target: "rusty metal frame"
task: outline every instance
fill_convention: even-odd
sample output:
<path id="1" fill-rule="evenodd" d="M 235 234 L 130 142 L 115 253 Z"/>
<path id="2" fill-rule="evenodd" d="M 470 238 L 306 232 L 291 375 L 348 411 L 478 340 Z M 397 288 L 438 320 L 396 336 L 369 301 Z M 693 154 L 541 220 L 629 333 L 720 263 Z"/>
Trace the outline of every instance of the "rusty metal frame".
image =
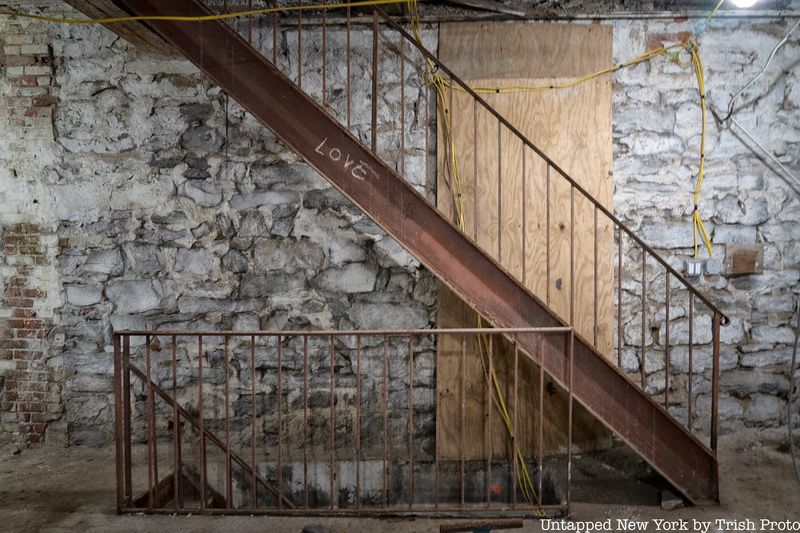
<path id="1" fill-rule="evenodd" d="M 452 224 L 385 163 L 358 140 L 227 25 L 218 21 L 192 25 L 171 21 L 151 21 L 151 26 L 295 151 L 393 237 L 469 305 L 495 325 L 518 327 L 531 325 L 563 327 L 544 304 Z M 673 419 L 668 412 L 593 348 L 592 343 L 575 334 L 574 367 L 575 398 L 614 431 L 691 501 L 703 502 L 717 499 L 716 453 Z M 715 313 L 715 321 L 726 322 L 726 317 L 609 212 L 527 139 L 526 144 L 552 168 L 641 246 Z M 203 15 L 211 13 L 198 0 L 117 0 L 136 15 Z M 543 366 L 564 387 L 569 377 L 563 358 L 564 342 L 546 340 Z M 465 89 L 506 127 L 523 139 L 520 133 L 465 85 Z M 385 21 L 433 61 L 437 60 L 392 21 L 376 10 Z M 520 335 L 519 346 L 529 352 L 535 347 L 533 338 Z M 438 67 L 456 82 L 463 83 L 439 62 Z"/>
<path id="2" fill-rule="evenodd" d="M 520 505 L 516 499 L 517 483 L 513 475 L 506 481 L 514 492 L 502 501 L 490 502 L 477 491 L 473 501 L 465 501 L 462 488 L 459 505 L 450 501 L 440 506 L 439 457 L 419 461 L 414 456 L 413 396 L 414 390 L 414 346 L 418 338 L 433 338 L 437 344 L 442 336 L 459 337 L 462 348 L 467 338 L 484 337 L 491 343 L 499 337 L 514 345 L 516 359 L 521 353 L 535 363 L 535 356 L 519 349 L 517 341 L 523 335 L 537 338 L 560 337 L 566 341 L 565 363 L 571 367 L 574 332 L 569 327 L 544 327 L 540 328 L 465 328 L 455 329 L 276 331 L 121 331 L 113 333 L 117 506 L 117 512 L 229 514 L 252 514 L 354 516 L 474 516 L 499 515 L 530 516 L 535 511 L 569 512 L 569 487 L 566 501 L 555 504 L 543 504 L 540 494 L 536 503 Z M 356 356 L 356 384 L 360 388 L 362 337 L 382 338 L 380 357 L 384 364 L 381 416 L 384 426 L 381 452 L 383 456 L 382 504 L 362 504 L 357 487 L 355 500 L 350 507 L 333 504 L 334 484 L 330 484 L 330 503 L 309 504 L 308 409 L 309 338 L 319 338 L 320 354 L 326 358 L 329 337 L 332 348 L 336 339 L 355 337 L 355 346 L 350 349 Z M 279 384 L 284 367 L 281 363 L 283 341 L 292 338 L 302 338 L 302 406 L 304 425 L 301 442 L 288 442 L 294 449 L 303 451 L 303 487 L 293 495 L 284 493 L 279 439 L 275 487 L 262 473 L 257 453 L 256 419 L 269 421 L 271 414 L 256 415 L 255 348 L 262 340 L 275 343 L 276 373 Z M 224 436 L 218 436 L 204 424 L 202 410 L 205 384 L 200 369 L 206 366 L 226 372 L 234 362 L 230 344 L 237 341 L 250 357 L 251 381 L 242 388 L 253 396 L 242 405 L 250 405 L 249 424 L 238 424 L 241 443 L 248 442 L 253 448 L 248 456 L 233 449 L 228 377 L 223 376 L 222 393 L 226 406 L 217 413 L 215 425 L 223 428 Z M 406 357 L 408 388 L 407 458 L 409 476 L 397 502 L 390 505 L 388 501 L 387 443 L 391 437 L 386 431 L 388 407 L 388 342 L 390 338 L 399 340 L 395 356 Z M 144 494 L 137 497 L 125 491 L 132 478 L 131 430 L 135 416 L 123 405 L 133 386 L 136 379 L 146 392 L 145 433 L 147 484 Z M 215 488 L 203 472 L 198 483 L 188 480 L 183 464 L 184 448 L 193 446 L 193 442 L 181 443 L 182 422 L 195 428 L 203 437 L 196 440 L 201 463 L 206 461 L 205 443 L 209 442 L 222 452 L 224 477 Z M 177 363 L 178 339 L 188 339 L 188 347 L 197 344 L 198 380 L 184 387 L 190 405 L 180 405 L 177 384 L 178 367 Z M 416 467 L 433 470 L 434 502 L 416 501 L 412 474 Z M 165 350 L 171 354 L 171 380 L 165 381 L 151 372 L 151 345 L 162 347 L 168 342 Z M 172 471 L 162 478 L 157 475 L 159 460 L 156 452 L 159 441 L 173 450 Z M 207 362 L 202 340 L 212 337 L 222 343 L 225 356 L 220 363 Z M 355 402 L 356 475 L 355 486 L 360 486 L 359 467 L 362 461 L 358 423 L 362 416 L 361 400 Z M 237 487 L 236 492 L 252 499 L 234 507 L 233 463 L 253 485 Z M 133 338 L 146 339 L 138 357 L 148 367 L 142 370 L 126 355 L 123 345 L 129 347 Z M 157 432 L 156 396 L 167 406 L 161 417 L 172 422 L 168 436 Z M 567 484 L 571 480 L 572 450 L 572 410 L 570 406 L 567 449 Z M 201 497 L 195 506 L 185 506 L 184 485 L 187 481 Z M 275 505 L 262 504 L 257 497 L 260 487 L 275 497 Z M 513 379 L 515 389 L 519 380 L 519 367 L 515 363 Z M 512 453 L 506 457 L 511 473 L 516 456 Z M 276 408 L 278 435 L 282 424 L 280 410 Z M 539 455 L 539 485 L 543 458 Z M 331 381 L 331 404 L 333 408 L 334 385 Z M 571 399 L 574 393 L 568 382 L 567 393 Z M 158 383 L 171 383 L 171 392 Z M 336 420 L 336 412 L 330 411 L 330 422 Z M 539 406 L 539 415 L 543 416 L 544 403 Z M 335 460 L 332 454 L 330 466 L 333 472 Z M 281 396 L 280 384 L 274 394 Z M 321 466 L 327 461 L 323 452 Z M 192 398 L 199 402 L 192 406 Z"/>

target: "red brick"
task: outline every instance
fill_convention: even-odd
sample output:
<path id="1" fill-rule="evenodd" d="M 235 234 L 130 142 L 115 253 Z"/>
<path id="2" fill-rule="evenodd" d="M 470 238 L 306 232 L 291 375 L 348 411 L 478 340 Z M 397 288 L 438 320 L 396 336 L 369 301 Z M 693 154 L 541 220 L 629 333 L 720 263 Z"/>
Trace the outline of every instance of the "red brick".
<path id="1" fill-rule="evenodd" d="M 39 289 L 34 288 L 32 289 L 24 289 L 22 292 L 22 296 L 26 298 L 42 298 L 46 297 L 46 292 Z"/>
<path id="2" fill-rule="evenodd" d="M 6 287 L 5 293 L 5 297 L 8 298 L 14 298 L 21 297 L 22 295 L 22 291 L 23 290 L 18 287 L 10 286 L 11 287 Z"/>
<path id="3" fill-rule="evenodd" d="M 34 311 L 27 309 L 14 309 L 12 312 L 12 316 L 15 317 L 27 318 L 31 318 L 36 316 L 36 313 Z"/>
<path id="4" fill-rule="evenodd" d="M 5 339 L 0 341 L 0 349 L 24 349 L 28 347 L 28 341 L 24 339 Z"/>
<path id="5" fill-rule="evenodd" d="M 33 300 L 28 298 L 8 298 L 5 303 L 6 307 L 19 308 L 33 308 Z"/>
<path id="6" fill-rule="evenodd" d="M 42 96 L 33 99 L 33 106 L 44 107 L 54 105 L 58 102 L 57 98 L 53 96 Z"/>

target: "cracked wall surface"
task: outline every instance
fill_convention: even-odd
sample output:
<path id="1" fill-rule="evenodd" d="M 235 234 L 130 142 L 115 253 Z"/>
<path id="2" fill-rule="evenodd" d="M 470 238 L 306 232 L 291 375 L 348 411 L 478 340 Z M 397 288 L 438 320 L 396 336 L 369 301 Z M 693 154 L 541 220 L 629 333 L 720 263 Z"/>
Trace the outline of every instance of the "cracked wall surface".
<path id="1" fill-rule="evenodd" d="M 112 439 L 112 330 L 125 328 L 266 329 L 422 328 L 435 325 L 435 282 L 432 275 L 184 59 L 139 51 L 106 29 L 88 26 L 59 26 L 0 17 L 3 55 L 0 77 L 0 231 L 3 237 L 0 284 L 5 299 L 0 312 L 0 362 L 3 441 L 107 445 Z M 794 303 L 800 288 L 800 198 L 733 134 L 709 117 L 706 179 L 699 209 L 714 241 L 714 257 L 704 261 L 702 277 L 692 279 L 733 320 L 722 332 L 720 416 L 723 430 L 785 424 Z M 680 270 L 691 255 L 691 195 L 699 152 L 699 107 L 693 71 L 662 58 L 613 75 L 614 203 L 616 214 Z M 718 109 L 758 70 L 789 22 L 779 19 L 727 19 L 714 22 L 700 40 L 710 105 Z M 790 169 L 800 167 L 800 92 L 796 70 L 800 54 L 796 41 L 790 41 L 761 80 L 744 96 L 738 116 Z M 671 305 L 671 411 L 684 418 L 690 378 L 698 432 L 706 430 L 710 401 L 710 316 L 700 307 L 696 308 L 693 375 L 688 377 L 687 302 L 678 292 Z M 409 181 L 432 198 L 433 171 L 427 167 L 423 113 L 427 96 L 417 70 L 409 67 L 404 82 L 406 137 L 404 164 Z M 622 61 L 694 29 L 693 21 L 614 20 L 614 60 Z M 665 386 L 663 293 L 663 277 L 653 270 L 648 279 L 651 312 L 647 316 L 645 369 L 649 392 L 660 395 Z M 396 54 L 384 53 L 380 61 L 385 77 L 379 110 L 379 153 L 400 168 L 397 136 L 400 90 Z M 370 139 L 369 92 L 370 32 L 353 32 L 353 128 L 363 142 Z M 623 367 L 634 376 L 639 374 L 641 316 L 633 305 L 639 298 L 636 269 L 631 266 L 625 286 Z M 433 351 L 422 346 L 415 356 L 421 392 L 414 405 L 420 412 L 415 431 L 423 440 L 433 432 Z M 342 31 L 329 31 L 327 88 L 330 108 L 341 119 L 346 111 Z M 725 243 L 764 243 L 764 274 L 735 277 L 724 276 Z M 319 36 L 309 29 L 303 44 L 303 87 L 313 93 L 322 90 Z M 296 36 L 290 28 L 277 38 L 279 64 L 288 72 L 296 71 Z M 267 24 L 256 28 L 255 40 L 269 58 L 272 37 Z M 74 14 L 58 2 L 40 2 L 43 12 Z M 337 361 L 337 375 L 352 375 L 352 360 Z M 626 263 L 638 264 L 636 249 L 626 249 Z M 429 47 L 436 43 L 433 26 L 425 32 Z M 188 347 L 181 362 L 197 364 Z M 408 398 L 396 395 L 398 410 Z"/>

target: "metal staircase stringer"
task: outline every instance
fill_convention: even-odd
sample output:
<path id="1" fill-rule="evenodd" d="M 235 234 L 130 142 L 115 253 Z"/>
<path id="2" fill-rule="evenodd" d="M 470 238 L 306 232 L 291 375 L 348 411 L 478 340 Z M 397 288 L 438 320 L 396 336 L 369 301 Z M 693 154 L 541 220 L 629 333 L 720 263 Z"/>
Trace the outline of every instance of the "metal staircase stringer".
<path id="1" fill-rule="evenodd" d="M 360 142 L 224 22 L 210 21 L 197 24 L 161 20 L 148 23 L 258 120 L 264 124 L 413 255 L 469 305 L 497 327 L 564 326 L 546 306 L 463 234 L 405 181 Z M 573 359 L 573 384 L 574 398 L 602 421 L 690 500 L 697 503 L 718 501 L 717 464 L 715 454 L 582 338 L 576 334 Z M 212 14 L 199 0 L 115 0 L 134 15 L 169 15 L 198 16 Z M 562 386 L 567 382 L 566 341 L 553 338 L 545 340 L 543 367 Z M 530 354 L 537 353 L 538 337 L 522 335 L 518 340 L 521 348 Z"/>

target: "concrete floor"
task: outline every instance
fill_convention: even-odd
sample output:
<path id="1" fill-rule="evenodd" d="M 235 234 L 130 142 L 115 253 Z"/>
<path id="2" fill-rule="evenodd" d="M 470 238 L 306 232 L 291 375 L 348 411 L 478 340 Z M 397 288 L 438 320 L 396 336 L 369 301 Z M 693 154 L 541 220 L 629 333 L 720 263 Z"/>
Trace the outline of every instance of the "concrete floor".
<path id="1" fill-rule="evenodd" d="M 6 447 L 0 451 L 0 531 L 34 531 L 53 532 L 76 531 L 200 531 L 204 532 L 263 531 L 300 533 L 306 525 L 321 525 L 331 532 L 381 531 L 416 532 L 437 531 L 442 520 L 395 520 L 257 517 L 243 516 L 217 517 L 191 516 L 119 516 L 114 513 L 114 449 L 61 448 L 45 447 L 20 452 Z M 788 452 L 786 432 L 774 431 L 750 431 L 724 437 L 720 442 L 722 505 L 708 508 L 691 507 L 668 512 L 655 507 L 574 502 L 573 519 L 578 520 L 632 519 L 648 521 L 647 532 L 659 531 L 652 519 L 688 520 L 691 528 L 692 520 L 750 519 L 756 522 L 758 532 L 761 518 L 775 520 L 800 519 L 800 483 L 795 477 Z M 526 521 L 524 531 L 542 531 L 542 522 Z M 713 524 L 709 531 L 718 530 Z"/>

